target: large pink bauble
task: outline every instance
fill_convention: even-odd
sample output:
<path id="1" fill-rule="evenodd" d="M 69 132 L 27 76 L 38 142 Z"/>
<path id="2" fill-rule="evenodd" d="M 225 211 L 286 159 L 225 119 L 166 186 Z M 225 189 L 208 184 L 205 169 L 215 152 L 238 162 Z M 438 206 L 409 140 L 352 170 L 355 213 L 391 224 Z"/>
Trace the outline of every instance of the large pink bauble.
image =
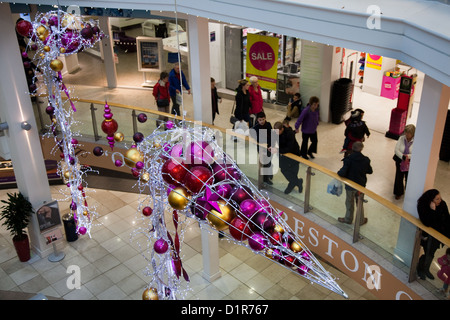
<path id="1" fill-rule="evenodd" d="M 247 222 L 242 219 L 238 217 L 235 217 L 231 222 L 229 227 L 229 231 L 232 237 L 237 240 L 240 241 L 244 241 L 248 239 L 251 235 L 252 233 L 249 227 L 248 226 Z"/>
<path id="2" fill-rule="evenodd" d="M 258 204 L 255 200 L 249 199 L 245 199 L 247 200 L 243 200 L 240 204 L 240 213 L 242 213 L 245 217 L 250 218 L 253 216 L 258 209 Z"/>
<path id="3" fill-rule="evenodd" d="M 271 212 L 273 211 L 271 206 L 269 202 L 265 199 L 262 199 L 258 200 L 259 207 L 260 206 L 263 210 L 264 211 L 265 211 L 269 213 L 273 213 Z"/>
<path id="4" fill-rule="evenodd" d="M 78 232 L 78 233 L 82 235 L 86 234 L 87 230 L 86 228 L 82 226 L 83 227 L 79 227 Z"/>
<path id="5" fill-rule="evenodd" d="M 201 166 L 194 166 L 186 174 L 183 180 L 185 186 L 191 193 L 196 194 L 202 190 L 207 185 L 211 185 L 213 181 L 212 174 L 211 170 L 205 167 Z"/>
<path id="6" fill-rule="evenodd" d="M 262 230 L 267 231 L 272 230 L 275 226 L 275 222 L 271 216 L 265 212 L 260 211 L 262 212 L 259 212 L 255 213 L 251 219 L 253 223 L 250 223 L 250 226 L 253 231 L 257 232 Z"/>
<path id="7" fill-rule="evenodd" d="M 214 163 L 212 166 L 212 170 L 213 168 L 215 182 L 218 182 L 226 180 L 240 180 L 241 176 L 241 175 L 238 169 L 231 164 L 224 164 Z"/>
<path id="8" fill-rule="evenodd" d="M 16 23 L 16 31 L 21 35 L 25 37 L 30 37 L 32 33 L 33 29 L 32 23 L 26 20 L 22 20 Z"/>
<path id="9" fill-rule="evenodd" d="M 275 231 L 270 234 L 269 241 L 274 245 L 280 245 L 281 243 L 282 236 L 280 232 Z"/>
<path id="10" fill-rule="evenodd" d="M 260 251 L 264 249 L 267 245 L 267 241 L 263 234 L 257 233 L 255 233 L 248 238 L 248 243 L 251 248 L 256 251 Z"/>
<path id="11" fill-rule="evenodd" d="M 217 194 L 224 199 L 228 199 L 229 198 L 231 194 L 232 188 L 230 184 L 222 184 L 215 187 L 215 189 L 216 194 Z"/>
<path id="12" fill-rule="evenodd" d="M 163 180 L 170 184 L 178 185 L 182 182 L 185 177 L 187 173 L 187 170 L 183 162 L 180 162 L 172 158 L 166 161 L 163 165 L 161 169 Z"/>
<path id="13" fill-rule="evenodd" d="M 187 151 L 187 157 L 186 161 L 190 161 L 189 164 L 194 165 L 199 165 L 206 166 L 211 165 L 214 161 L 214 152 L 211 146 L 207 142 L 203 141 L 196 141 L 191 143 Z"/>
<path id="14" fill-rule="evenodd" d="M 159 254 L 164 254 L 166 251 L 167 253 L 168 247 L 169 247 L 167 242 L 164 239 L 160 238 L 154 244 L 154 248 L 155 252 Z"/>
<path id="15" fill-rule="evenodd" d="M 250 199 L 252 193 L 249 187 L 245 186 L 234 186 L 231 192 L 232 194 L 232 200 L 236 201 L 239 204 L 243 201 L 247 199 Z"/>

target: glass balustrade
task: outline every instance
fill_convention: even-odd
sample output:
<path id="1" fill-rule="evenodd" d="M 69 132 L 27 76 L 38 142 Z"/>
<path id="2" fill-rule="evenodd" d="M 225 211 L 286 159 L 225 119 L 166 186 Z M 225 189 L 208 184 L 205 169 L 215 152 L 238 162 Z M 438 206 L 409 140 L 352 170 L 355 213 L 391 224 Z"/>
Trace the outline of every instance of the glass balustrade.
<path id="1" fill-rule="evenodd" d="M 354 242 L 362 242 L 382 256 L 408 272 L 407 262 L 401 263 L 395 256 L 395 251 L 401 220 L 408 214 L 388 201 L 364 188 L 356 186 L 363 194 L 363 202 L 364 216 L 369 219 L 367 224 L 360 226 L 354 223 L 361 211 L 355 203 L 354 214 L 354 220 L 352 224 L 339 223 L 337 218 L 345 216 L 346 208 L 346 197 L 345 184 L 343 184 L 339 194 L 329 192 L 330 182 L 334 179 L 341 180 L 337 174 L 315 164 L 292 155 L 288 155 L 291 161 L 298 164 L 298 177 L 303 180 L 301 193 L 296 186 L 289 194 L 285 193 L 288 183 L 280 168 L 280 160 L 287 155 L 275 154 L 270 158 L 260 156 L 266 149 L 262 146 L 258 147 L 254 140 L 246 135 L 236 134 L 231 130 L 210 126 L 213 131 L 217 142 L 222 148 L 237 164 L 243 173 L 257 186 L 289 202 L 304 208 L 304 212 L 314 214 L 338 228 L 351 236 Z M 124 134 L 124 144 L 128 146 L 133 144 L 133 133 L 140 132 L 145 136 L 150 135 L 158 126 L 159 113 L 144 109 L 120 105 L 108 102 L 112 112 L 119 125 L 118 131 Z M 101 124 L 104 119 L 104 104 L 99 101 L 89 101 L 82 100 L 74 102 L 77 110 L 73 116 L 76 121 L 75 131 L 84 136 L 98 140 L 106 137 L 101 128 Z M 48 103 L 46 97 L 38 97 L 34 104 L 37 124 L 41 133 L 48 132 L 51 121 L 45 110 Z M 201 123 L 186 121 L 185 126 L 190 127 L 201 126 Z M 144 113 L 148 119 L 144 123 L 138 119 L 140 113 Z M 264 183 L 264 174 L 272 176 L 271 183 Z M 418 222 L 410 221 L 420 228 L 426 228 Z M 271 164 L 270 168 L 263 167 L 262 163 Z M 172 115 L 164 114 L 173 121 L 180 121 L 173 119 Z M 445 237 L 440 240 L 449 245 Z M 164 130 L 163 126 L 158 130 Z"/>

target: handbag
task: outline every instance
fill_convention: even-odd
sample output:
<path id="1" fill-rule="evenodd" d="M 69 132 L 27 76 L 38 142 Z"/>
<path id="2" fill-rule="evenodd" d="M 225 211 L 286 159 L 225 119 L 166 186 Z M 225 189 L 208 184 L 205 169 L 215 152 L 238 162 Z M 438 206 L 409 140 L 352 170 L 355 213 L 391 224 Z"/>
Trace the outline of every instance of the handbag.
<path id="1" fill-rule="evenodd" d="M 236 122 L 239 121 L 237 117 L 236 118 L 234 114 L 235 106 L 235 102 L 234 102 L 231 113 L 230 118 L 230 123 L 234 125 L 235 125 Z"/>
<path id="2" fill-rule="evenodd" d="M 410 161 L 407 157 L 406 159 L 401 161 L 400 166 L 400 171 L 403 172 L 407 172 L 409 171 Z"/>
<path id="3" fill-rule="evenodd" d="M 179 105 L 183 104 L 182 103 L 183 98 L 181 94 L 180 93 L 176 93 L 176 103 Z"/>

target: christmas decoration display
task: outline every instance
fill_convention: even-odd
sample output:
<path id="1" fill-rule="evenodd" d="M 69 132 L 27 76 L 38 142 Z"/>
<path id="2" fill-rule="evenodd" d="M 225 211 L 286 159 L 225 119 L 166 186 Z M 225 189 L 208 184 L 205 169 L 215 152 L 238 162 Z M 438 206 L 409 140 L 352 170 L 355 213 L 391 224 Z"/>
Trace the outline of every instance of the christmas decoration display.
<path id="1" fill-rule="evenodd" d="M 86 166 L 81 165 L 77 156 L 77 150 L 80 146 L 76 138 L 79 134 L 74 129 L 77 124 L 72 114 L 77 111 L 71 97 L 72 91 L 64 84 L 61 72 L 64 68 L 63 57 L 91 47 L 105 36 L 99 28 L 97 22 L 93 20 L 85 21 L 79 16 L 67 13 L 61 10 L 56 10 L 45 13 L 37 13 L 34 23 L 22 19 L 16 25 L 16 31 L 28 40 L 27 47 L 22 53 L 22 58 L 27 59 L 24 63 L 34 63 L 36 71 L 30 91 L 34 94 L 33 90 L 48 97 L 48 106 L 45 111 L 51 119 L 50 132 L 46 135 L 54 137 L 56 145 L 52 152 L 60 152 L 61 161 L 58 166 L 58 174 L 65 179 L 70 195 L 63 191 L 67 199 L 71 200 L 70 208 L 77 225 L 77 233 L 82 234 L 90 234 L 93 219 L 96 214 L 95 207 L 89 207 L 87 203 L 85 175 L 93 170 Z M 105 125 L 108 135 L 108 140 L 112 149 L 114 142 L 114 137 L 111 146 L 110 133 L 114 135 L 118 125 L 112 118 L 112 113 L 108 113 L 105 105 L 105 121 L 109 120 L 112 124 Z M 103 154 L 103 149 L 94 150 L 94 154 L 99 155 Z M 65 94 L 67 100 L 62 99 Z"/>
<path id="2" fill-rule="evenodd" d="M 170 130 L 156 130 L 150 135 L 133 144 L 124 154 L 115 151 L 112 159 L 117 166 L 129 165 L 133 175 L 137 178 L 136 187 L 140 190 L 141 197 L 137 213 L 144 224 L 135 230 L 131 238 L 137 240 L 148 263 L 147 274 L 152 277 L 149 286 L 143 293 L 143 299 L 183 299 L 189 290 L 188 286 L 189 276 L 183 267 L 181 250 L 186 226 L 194 220 L 210 232 L 220 232 L 233 242 L 247 247 L 255 253 L 261 255 L 311 281 L 327 288 L 345 297 L 345 293 L 335 281 L 334 277 L 326 271 L 297 235 L 293 232 L 283 218 L 284 213 L 277 210 L 270 204 L 268 197 L 256 188 L 240 169 L 238 165 L 222 149 L 217 142 L 211 129 L 194 127 L 189 128 L 184 120 L 178 124 L 169 123 Z"/>

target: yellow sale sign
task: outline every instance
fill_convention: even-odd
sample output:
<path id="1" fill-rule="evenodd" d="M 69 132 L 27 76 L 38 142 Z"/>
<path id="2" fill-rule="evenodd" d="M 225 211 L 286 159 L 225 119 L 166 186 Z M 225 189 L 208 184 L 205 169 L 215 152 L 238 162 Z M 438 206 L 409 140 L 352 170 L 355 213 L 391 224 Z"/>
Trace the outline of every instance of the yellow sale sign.
<path id="1" fill-rule="evenodd" d="M 246 78 L 250 78 L 252 76 L 258 76 L 260 87 L 271 90 L 276 90 L 278 55 L 279 38 L 266 36 L 261 35 L 249 34 L 247 36 L 246 76 Z"/>

